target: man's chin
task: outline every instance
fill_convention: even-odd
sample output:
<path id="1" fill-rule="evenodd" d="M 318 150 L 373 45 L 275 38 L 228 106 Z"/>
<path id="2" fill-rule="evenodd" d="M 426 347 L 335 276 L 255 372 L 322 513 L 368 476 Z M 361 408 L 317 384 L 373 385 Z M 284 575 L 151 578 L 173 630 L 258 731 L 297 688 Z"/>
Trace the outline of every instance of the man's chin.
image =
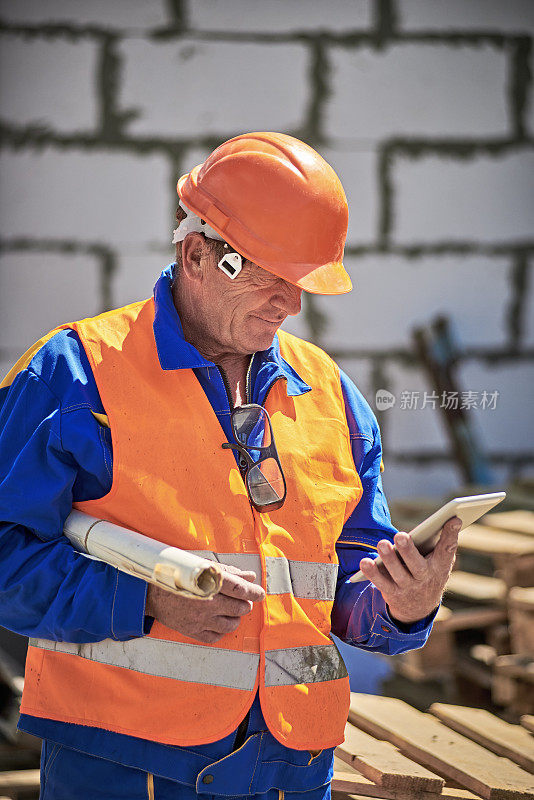
<path id="1" fill-rule="evenodd" d="M 278 329 L 273 326 L 271 330 L 262 331 L 261 333 L 257 333 L 248 337 L 247 345 L 248 352 L 252 353 L 266 350 L 270 348 Z"/>

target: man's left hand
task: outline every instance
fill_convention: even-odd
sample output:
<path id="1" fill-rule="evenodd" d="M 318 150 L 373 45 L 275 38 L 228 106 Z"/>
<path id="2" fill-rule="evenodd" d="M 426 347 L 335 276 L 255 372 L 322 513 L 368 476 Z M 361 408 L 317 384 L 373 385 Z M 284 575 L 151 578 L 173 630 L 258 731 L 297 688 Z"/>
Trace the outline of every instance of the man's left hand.
<path id="1" fill-rule="evenodd" d="M 393 619 L 406 624 L 414 623 L 426 617 L 439 605 L 445 585 L 452 569 L 455 558 L 461 521 L 458 517 L 452 517 L 443 527 L 440 539 L 434 550 L 427 557 L 420 554 L 409 535 L 403 531 L 395 534 L 394 541 L 401 557 L 396 553 L 392 544 L 386 540 L 379 541 L 377 548 L 383 564 L 377 567 L 373 559 L 365 558 L 360 562 L 360 568 L 365 577 L 379 589 L 385 600 L 390 614 Z"/>

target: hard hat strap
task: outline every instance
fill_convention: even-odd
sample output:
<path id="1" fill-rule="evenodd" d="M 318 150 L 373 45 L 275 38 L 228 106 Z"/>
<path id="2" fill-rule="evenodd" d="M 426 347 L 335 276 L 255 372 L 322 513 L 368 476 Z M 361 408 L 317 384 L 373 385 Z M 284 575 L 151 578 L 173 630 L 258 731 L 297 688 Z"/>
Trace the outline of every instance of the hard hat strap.
<path id="1" fill-rule="evenodd" d="M 224 242 L 228 246 L 222 236 L 221 236 L 202 219 L 184 205 L 180 199 L 179 204 L 186 215 L 181 221 L 178 226 L 173 232 L 174 236 L 172 241 L 173 245 L 182 242 L 189 233 L 195 232 L 202 233 L 208 238 Z M 218 267 L 232 280 L 242 271 L 242 256 L 236 252 L 229 252 L 224 254 L 218 263 Z"/>
<path id="2" fill-rule="evenodd" d="M 172 241 L 173 245 L 184 240 L 189 233 L 196 232 L 204 234 L 206 237 L 220 241 L 224 241 L 224 238 L 217 233 L 206 221 L 200 218 L 185 206 L 180 199 L 179 206 L 182 208 L 186 215 L 179 224 L 177 228 L 173 231 L 174 236 Z"/>

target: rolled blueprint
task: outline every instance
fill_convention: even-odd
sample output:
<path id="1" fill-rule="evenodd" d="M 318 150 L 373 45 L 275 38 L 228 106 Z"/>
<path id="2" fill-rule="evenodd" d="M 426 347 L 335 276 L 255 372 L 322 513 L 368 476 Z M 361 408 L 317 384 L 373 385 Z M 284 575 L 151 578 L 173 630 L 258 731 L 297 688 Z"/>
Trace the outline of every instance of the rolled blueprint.
<path id="1" fill-rule="evenodd" d="M 165 544 L 134 531 L 73 509 L 65 522 L 64 533 L 77 550 L 99 559 L 128 573 L 160 586 L 166 590 L 179 595 L 208 598 L 216 594 L 220 590 L 222 582 L 222 569 L 218 564 L 186 551 Z"/>

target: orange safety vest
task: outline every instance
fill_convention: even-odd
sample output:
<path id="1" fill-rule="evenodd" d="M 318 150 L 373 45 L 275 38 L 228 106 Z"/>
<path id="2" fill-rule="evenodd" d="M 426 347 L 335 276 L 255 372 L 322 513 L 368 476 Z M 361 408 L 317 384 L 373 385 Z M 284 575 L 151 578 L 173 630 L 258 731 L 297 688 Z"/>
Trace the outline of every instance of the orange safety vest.
<path id="1" fill-rule="evenodd" d="M 149 635 L 127 641 L 106 640 L 85 645 L 34 639 L 30 643 L 21 711 L 25 714 L 96 727 L 172 745 L 187 746 L 215 741 L 234 731 L 252 704 L 258 685 L 263 713 L 270 731 L 282 744 L 297 749 L 318 749 L 338 745 L 343 739 L 349 703 L 349 686 L 346 668 L 329 634 L 338 563 L 334 546 L 344 524 L 362 495 L 362 486 L 353 461 L 338 368 L 323 351 L 287 333 L 279 332 L 281 354 L 314 389 L 297 397 L 287 396 L 285 380 L 276 381 L 265 399 L 287 484 L 287 498 L 281 510 L 260 514 L 252 508 L 232 451 L 221 448 L 226 436 L 192 369 L 163 370 L 159 364 L 153 332 L 154 306 L 152 299 L 62 327 L 76 329 L 87 353 L 110 425 L 113 439 L 113 480 L 110 492 L 101 499 L 74 504 L 76 508 L 173 545 L 245 569 L 254 569 L 267 593 L 264 603 L 257 603 L 236 629 L 212 645 L 199 643 L 155 621 Z"/>

